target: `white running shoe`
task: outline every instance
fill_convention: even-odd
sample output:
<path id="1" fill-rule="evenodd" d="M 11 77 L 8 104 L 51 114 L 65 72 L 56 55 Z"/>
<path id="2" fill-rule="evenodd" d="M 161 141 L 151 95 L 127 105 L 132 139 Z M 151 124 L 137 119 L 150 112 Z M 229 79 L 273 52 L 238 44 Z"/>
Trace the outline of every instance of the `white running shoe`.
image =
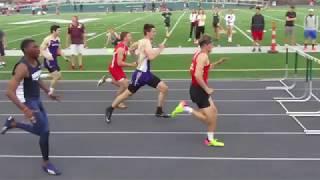
<path id="1" fill-rule="evenodd" d="M 104 75 L 104 77 L 103 75 L 99 81 L 98 80 L 97 87 L 98 87 L 105 83 L 106 81 L 106 75 Z"/>

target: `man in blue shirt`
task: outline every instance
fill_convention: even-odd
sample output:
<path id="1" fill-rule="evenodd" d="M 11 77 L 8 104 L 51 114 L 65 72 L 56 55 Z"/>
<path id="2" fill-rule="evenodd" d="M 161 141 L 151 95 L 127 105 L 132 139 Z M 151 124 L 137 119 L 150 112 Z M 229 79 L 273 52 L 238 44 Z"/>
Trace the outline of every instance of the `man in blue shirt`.
<path id="1" fill-rule="evenodd" d="M 39 141 L 40 149 L 42 154 L 43 162 L 42 169 L 50 175 L 59 175 L 61 174 L 57 168 L 49 161 L 49 128 L 47 115 L 40 98 L 40 88 L 53 100 L 60 100 L 56 95 L 48 94 L 49 90 L 41 80 L 40 78 L 41 70 L 41 65 L 38 59 L 40 54 L 40 50 L 38 45 L 31 39 L 24 39 L 21 44 L 21 50 L 23 51 L 24 55 L 19 62 L 15 65 L 12 73 L 12 77 L 8 84 L 6 94 L 11 101 L 24 113 L 26 119 L 28 119 L 31 123 L 25 123 L 17 122 L 12 116 L 8 117 L 2 129 L 1 134 L 5 134 L 9 130 L 14 128 L 18 128 L 36 135 L 40 137 Z"/>

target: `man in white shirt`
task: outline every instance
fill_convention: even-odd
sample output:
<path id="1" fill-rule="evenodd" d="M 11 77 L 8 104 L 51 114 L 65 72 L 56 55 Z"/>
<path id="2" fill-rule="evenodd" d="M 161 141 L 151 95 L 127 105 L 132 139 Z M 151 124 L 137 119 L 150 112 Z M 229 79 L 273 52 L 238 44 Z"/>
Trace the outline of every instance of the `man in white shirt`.
<path id="1" fill-rule="evenodd" d="M 318 16 L 314 15 L 314 9 L 309 9 L 309 14 L 305 17 L 304 22 L 304 35 L 305 39 L 304 46 L 304 50 L 307 50 L 308 41 L 310 40 L 312 45 L 312 50 L 314 51 L 316 50 L 315 46 L 317 37 L 318 26 L 319 26 L 318 20 Z"/>
<path id="2" fill-rule="evenodd" d="M 230 42 L 232 42 L 233 29 L 235 22 L 236 18 L 235 14 L 234 14 L 232 9 L 231 8 L 228 12 L 228 14 L 226 14 L 225 18 L 227 30 L 228 42 L 232 43 Z"/>
<path id="3" fill-rule="evenodd" d="M 196 10 L 192 10 L 192 12 L 189 17 L 190 23 L 190 32 L 188 41 L 189 43 L 192 39 L 193 32 L 195 31 L 196 26 L 197 14 Z"/>

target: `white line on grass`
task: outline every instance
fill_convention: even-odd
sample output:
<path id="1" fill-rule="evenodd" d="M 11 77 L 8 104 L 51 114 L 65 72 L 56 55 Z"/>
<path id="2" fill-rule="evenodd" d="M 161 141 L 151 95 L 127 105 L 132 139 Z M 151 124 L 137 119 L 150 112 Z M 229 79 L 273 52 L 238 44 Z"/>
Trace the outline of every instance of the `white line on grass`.
<path id="1" fill-rule="evenodd" d="M 132 23 L 145 18 L 150 16 L 152 15 L 148 15 L 148 16 L 139 17 L 128 22 L 114 28 L 116 30 L 127 25 L 132 24 Z M 92 37 L 87 40 L 88 41 L 90 41 L 99 37 L 107 33 L 105 32 L 101 32 L 103 33 L 97 34 L 97 35 Z"/>
<path id="2" fill-rule="evenodd" d="M 13 40 L 8 42 L 8 44 L 22 40 L 26 38 L 30 38 L 42 35 L 46 34 L 50 34 L 48 32 L 45 32 L 36 34 L 30 35 L 28 35 L 24 37 L 16 39 Z M 65 28 L 60 28 L 63 29 Z M 88 22 L 87 24 L 89 24 Z"/>
<path id="3" fill-rule="evenodd" d="M 320 158 L 307 158 L 291 157 L 293 158 L 287 157 L 283 158 L 279 157 L 226 157 L 212 157 L 190 156 L 70 156 L 64 155 L 66 156 L 60 155 L 61 156 L 55 155 L 53 155 L 49 157 L 55 159 L 144 159 L 165 160 L 211 160 L 232 161 L 320 161 Z M 0 158 L 16 158 L 31 159 L 35 159 L 42 158 L 42 156 L 38 155 L 0 155 Z"/>
<path id="4" fill-rule="evenodd" d="M 236 117 L 240 116 L 245 117 L 266 116 L 287 116 L 287 114 L 219 114 L 219 116 L 232 116 Z M 55 117 L 61 117 L 59 116 L 66 117 L 80 117 L 78 116 L 86 117 L 99 116 L 103 116 L 106 114 L 92 114 L 86 113 L 88 114 L 48 114 L 48 116 Z M 126 113 L 120 114 L 122 113 L 116 114 L 118 113 L 112 115 L 117 116 L 155 116 L 155 114 L 137 113 Z M 0 116 L 6 116 L 4 117 L 11 116 L 24 116 L 24 114 L 0 114 Z M 180 114 L 180 116 L 190 116 L 190 114 Z"/>
<path id="5" fill-rule="evenodd" d="M 50 131 L 50 134 L 63 135 L 99 135 L 120 134 L 124 134 L 139 135 L 143 134 L 158 135 L 198 135 L 207 134 L 207 132 L 185 132 L 187 131 L 181 132 L 182 131 L 177 132 L 169 131 L 170 132 L 160 131 Z M 215 132 L 215 134 L 228 135 L 305 135 L 305 133 L 303 132 Z M 10 131 L 6 133 L 9 134 L 29 134 L 28 132 L 22 131 Z"/>
<path id="6" fill-rule="evenodd" d="M 48 32 L 44 32 L 42 33 L 36 34 L 24 36 L 24 37 L 13 40 L 8 42 L 8 44 L 15 42 L 20 41 L 27 38 L 30 38 L 42 35 L 47 34 L 48 34 Z"/>
<path id="7" fill-rule="evenodd" d="M 246 33 L 238 27 L 239 26 L 234 25 L 235 28 L 249 40 L 252 42 L 253 42 L 253 39 Z"/>
<path id="8" fill-rule="evenodd" d="M 180 15 L 178 19 L 171 30 L 170 29 L 169 36 L 171 36 L 173 32 L 176 28 L 177 26 L 180 22 L 184 15 L 185 15 L 186 11 L 185 11 L 181 14 L 183 15 Z M 163 42 L 164 45 L 168 39 L 169 38 L 165 38 Z"/>

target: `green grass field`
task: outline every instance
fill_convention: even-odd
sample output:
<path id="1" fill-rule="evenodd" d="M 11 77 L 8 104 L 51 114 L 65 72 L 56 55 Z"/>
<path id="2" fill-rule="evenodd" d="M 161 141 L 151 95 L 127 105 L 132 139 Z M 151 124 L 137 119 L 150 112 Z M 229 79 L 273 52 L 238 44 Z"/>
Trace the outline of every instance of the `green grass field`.
<path id="1" fill-rule="evenodd" d="M 97 13 L 83 13 L 79 14 L 80 19 L 93 18 L 98 18 L 98 20 L 85 23 L 87 33 L 94 33 L 95 35 L 88 37 L 88 42 L 89 48 L 104 48 L 105 36 L 104 32 L 107 28 L 114 27 L 118 32 L 123 31 L 128 31 L 132 32 L 135 40 L 142 38 L 142 27 L 144 23 L 153 23 L 157 28 L 157 36 L 155 40 L 155 44 L 162 42 L 165 35 L 165 31 L 163 23 L 163 19 L 159 13 L 117 13 L 113 14 Z M 217 67 L 216 72 L 211 73 L 211 78 L 272 78 L 281 77 L 283 71 L 285 56 L 284 54 L 256 54 L 230 54 L 212 55 L 212 61 L 216 60 L 220 57 L 230 57 L 230 60 L 221 66 Z M 73 15 L 69 13 L 60 15 L 33 16 L 28 14 L 11 16 L 0 16 L 1 28 L 7 35 L 9 49 L 18 49 L 20 43 L 23 38 L 31 37 L 40 43 L 45 36 L 48 35 L 50 25 L 54 23 L 45 21 L 41 22 L 21 25 L 14 25 L 9 23 L 27 21 L 26 16 L 28 20 L 51 19 L 70 20 Z M 178 78 L 189 78 L 188 71 L 192 55 L 162 55 L 153 62 L 152 67 L 160 77 L 173 79 Z M 68 68 L 68 64 L 61 59 L 60 64 L 64 73 L 64 79 L 97 79 L 103 74 L 107 67 L 107 63 L 111 60 L 111 56 L 84 56 L 85 71 L 78 71 L 70 72 Z M 250 28 L 251 17 L 255 12 L 247 8 L 235 9 L 237 19 L 236 26 L 242 31 L 236 30 L 234 37 L 234 42 L 228 45 L 226 35 L 222 35 L 222 39 L 214 44 L 222 46 L 249 46 L 253 43 L 247 36 L 251 37 L 251 33 L 246 31 Z M 189 12 L 185 12 L 173 12 L 172 21 L 172 27 L 177 22 L 177 25 L 166 45 L 169 47 L 194 47 L 193 42 L 187 42 L 189 31 Z M 277 43 L 283 46 L 284 32 L 284 17 L 287 7 L 263 10 L 262 12 L 266 21 L 266 30 L 265 37 L 262 45 L 270 45 L 271 39 L 271 22 L 275 21 L 277 25 Z M 307 12 L 307 7 L 298 7 L 297 10 L 298 19 L 296 23 L 296 35 L 297 43 L 303 44 L 303 34 L 302 21 Z M 6 57 L 8 65 L 4 68 L 0 69 L 0 80 L 9 78 L 12 67 L 19 57 Z M 207 11 L 206 33 L 211 34 L 213 33 L 211 25 L 212 19 L 211 11 Z M 63 27 L 61 36 L 63 48 L 65 46 L 66 24 L 59 24 Z M 305 63 L 301 58 L 299 62 L 299 67 L 303 69 Z M 293 55 L 290 55 L 290 60 L 293 60 Z M 177 21 L 181 16 L 181 21 Z M 302 69 L 300 74 L 303 75 Z"/>

